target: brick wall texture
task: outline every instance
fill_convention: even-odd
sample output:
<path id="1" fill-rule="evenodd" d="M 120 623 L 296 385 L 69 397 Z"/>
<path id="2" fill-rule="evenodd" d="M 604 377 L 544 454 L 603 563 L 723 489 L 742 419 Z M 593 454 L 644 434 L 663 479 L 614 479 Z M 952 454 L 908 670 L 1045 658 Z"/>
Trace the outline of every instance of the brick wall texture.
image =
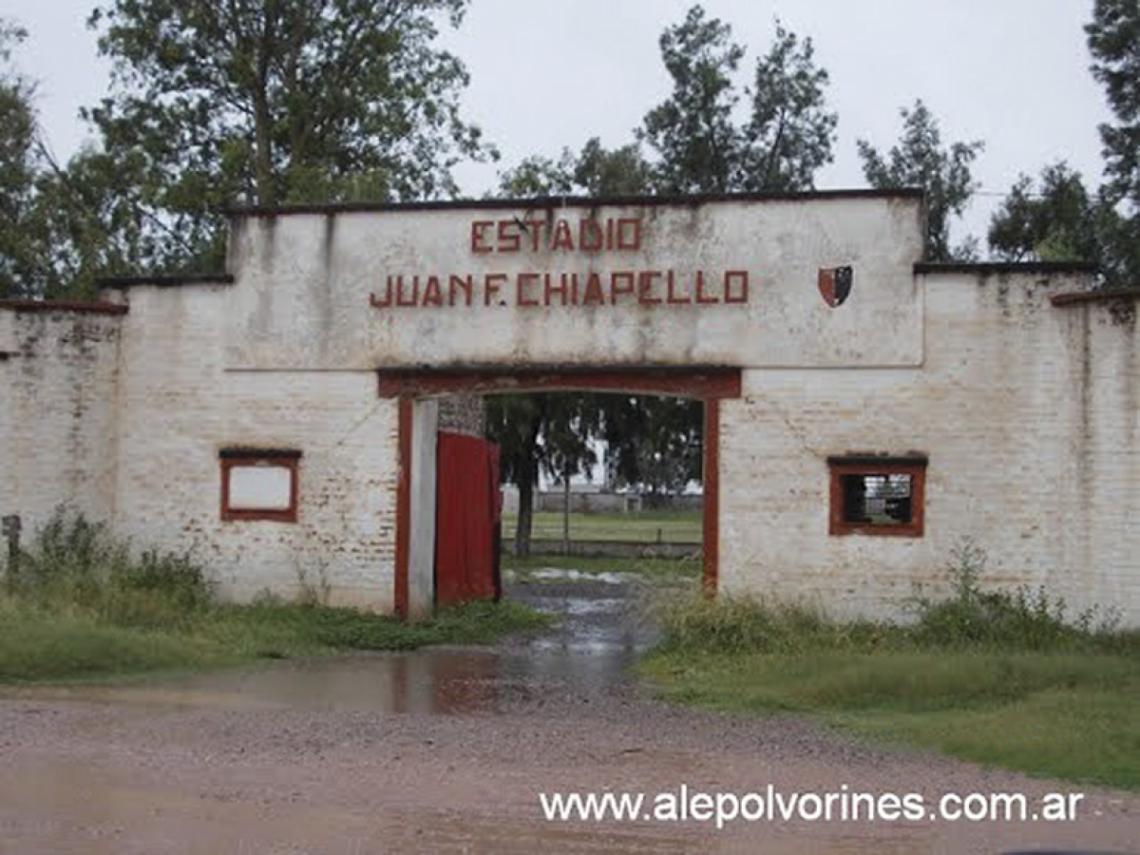
<path id="1" fill-rule="evenodd" d="M 907 274 L 914 259 L 876 248 L 890 275 L 862 277 L 858 265 L 851 303 L 866 298 L 874 310 L 831 329 L 830 309 L 803 298 L 814 319 L 797 327 L 801 336 L 832 335 L 830 350 L 813 341 L 802 366 L 794 365 L 794 339 L 786 335 L 771 365 L 742 363 L 742 397 L 721 401 L 720 590 L 813 603 L 842 615 L 903 616 L 912 597 L 945 591 L 945 568 L 955 546 L 970 538 L 988 553 L 985 584 L 1043 586 L 1078 610 L 1096 604 L 1117 609 L 1130 625 L 1140 622 L 1140 344 L 1134 299 L 1052 306 L 1050 295 L 1089 288 L 1088 275 L 968 271 Z M 127 315 L 0 310 L 0 514 L 19 513 L 33 530 L 61 503 L 101 520 L 139 547 L 189 551 L 211 570 L 225 596 L 247 600 L 265 589 L 289 597 L 303 580 L 328 583 L 333 601 L 387 611 L 393 608 L 398 405 L 377 395 L 377 364 L 362 365 L 366 352 L 337 352 L 338 303 L 322 308 L 327 344 L 303 341 L 294 352 L 272 323 L 264 255 L 230 253 L 236 283 L 136 286 L 108 296 L 130 303 Z M 828 535 L 828 456 L 849 452 L 927 455 L 925 534 L 921 538 Z M 300 450 L 300 503 L 297 523 L 221 521 L 219 451 L 236 446 Z M 552 309 L 505 343 L 511 364 L 526 364 L 526 347 L 551 347 L 561 330 Z M 440 414 L 443 428 L 480 433 L 483 413 L 478 396 L 444 400 Z M 868 211 L 886 225 L 860 229 L 885 241 L 916 217 L 895 205 Z M 605 340 L 593 348 L 588 327 L 577 319 L 569 332 L 584 360 L 605 365 Z M 883 289 L 897 291 L 906 311 L 890 316 Z M 794 315 L 797 303 L 770 293 L 765 304 Z M 440 364 L 465 361 L 460 339 Z M 807 262 L 791 259 L 785 268 L 804 279 Z M 346 277 L 337 250 L 329 269 Z M 266 364 L 274 352 L 283 353 L 277 371 Z M 237 226 L 238 250 L 250 228 Z M 704 336 L 736 329 L 712 326 Z M 307 281 L 306 295 L 325 286 Z"/>

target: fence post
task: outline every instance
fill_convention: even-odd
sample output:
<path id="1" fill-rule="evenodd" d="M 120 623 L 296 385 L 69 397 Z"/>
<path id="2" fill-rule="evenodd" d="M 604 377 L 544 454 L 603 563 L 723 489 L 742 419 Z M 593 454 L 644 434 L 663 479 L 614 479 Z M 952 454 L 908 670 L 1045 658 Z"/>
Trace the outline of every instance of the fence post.
<path id="1" fill-rule="evenodd" d="M 17 577 L 19 572 L 21 519 L 19 515 L 9 515 L 2 518 L 2 532 L 8 543 L 7 576 L 7 582 L 10 589 L 15 587 Z"/>

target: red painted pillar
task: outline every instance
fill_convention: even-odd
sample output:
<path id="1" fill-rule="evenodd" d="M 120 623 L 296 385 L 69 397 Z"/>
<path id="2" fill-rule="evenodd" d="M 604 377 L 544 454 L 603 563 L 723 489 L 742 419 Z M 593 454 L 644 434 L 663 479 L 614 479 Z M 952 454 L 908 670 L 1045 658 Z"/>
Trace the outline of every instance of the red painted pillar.
<path id="1" fill-rule="evenodd" d="M 409 604 L 409 584 L 411 488 L 412 466 L 413 399 L 409 397 L 400 397 L 398 405 L 398 469 L 396 493 L 395 579 L 394 590 L 394 604 L 396 614 L 404 619 L 408 616 Z"/>
<path id="2" fill-rule="evenodd" d="M 719 539 L 719 398 L 707 398 L 704 402 L 703 455 L 702 467 L 703 501 L 703 561 L 702 584 L 705 593 L 711 596 L 716 594 L 718 583 Z"/>

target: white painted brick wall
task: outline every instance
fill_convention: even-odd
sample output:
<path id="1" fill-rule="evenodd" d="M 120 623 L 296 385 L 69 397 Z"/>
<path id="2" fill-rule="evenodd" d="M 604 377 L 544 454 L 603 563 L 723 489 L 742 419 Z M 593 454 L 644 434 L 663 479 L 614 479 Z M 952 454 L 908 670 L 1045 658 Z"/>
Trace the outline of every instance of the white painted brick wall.
<path id="1" fill-rule="evenodd" d="M 113 511 L 117 414 L 118 354 L 122 316 L 54 311 L 13 311 L 0 308 L 0 350 L 11 355 L 0 362 L 0 515 L 19 514 L 28 537 L 62 505 L 95 519 L 107 519 Z"/>
<path id="2" fill-rule="evenodd" d="M 376 369 L 393 365 L 470 363 L 715 361 L 744 366 L 744 397 L 722 402 L 720 577 L 723 591 L 817 601 L 839 614 L 897 615 L 913 594 L 940 592 L 951 549 L 971 536 L 989 553 L 988 583 L 1044 585 L 1079 608 L 1096 603 L 1118 607 L 1140 625 L 1140 445 L 1137 428 L 1140 369 L 1134 301 L 1123 314 L 1108 303 L 1053 308 L 1049 294 L 1088 288 L 1086 278 L 943 274 L 909 276 L 920 238 L 915 202 L 872 199 L 721 206 L 657 212 L 659 232 L 697 239 L 703 264 L 761 268 L 760 301 L 741 319 L 698 325 L 689 306 L 647 327 L 643 306 L 590 317 L 558 308 L 464 314 L 429 308 L 378 318 L 366 297 L 388 262 L 421 263 L 407 255 L 421 234 L 427 248 L 446 245 L 438 264 L 474 264 L 462 253 L 462 226 L 479 213 L 354 214 L 343 219 L 310 215 L 240 224 L 231 254 L 235 284 L 133 287 L 117 296 L 130 304 L 126 317 L 0 310 L 0 349 L 22 353 L 0 363 L 0 512 L 21 512 L 35 525 L 65 500 L 143 546 L 192 552 L 215 573 L 225 596 L 247 599 L 266 588 L 290 597 L 302 573 L 315 583 L 323 570 L 335 602 L 392 609 L 397 433 L 397 402 L 378 397 Z M 828 535 L 828 455 L 847 452 L 928 453 L 925 536 L 919 539 Z M 221 522 L 219 450 L 229 446 L 293 448 L 301 450 L 299 522 Z M 815 291 L 816 266 L 856 261 L 855 288 L 846 305 L 830 310 Z M 684 259 L 649 247 L 637 265 L 681 265 Z"/>
<path id="3" fill-rule="evenodd" d="M 911 274 L 922 250 L 920 200 L 914 197 L 849 197 L 669 205 L 427 210 L 252 217 L 236 222 L 229 259 L 238 283 L 226 296 L 226 366 L 277 369 L 510 363 L 640 364 L 835 365 L 916 365 L 921 359 L 921 294 Z M 597 272 L 675 270 L 682 283 L 699 269 L 718 282 L 727 269 L 751 274 L 747 304 L 645 306 L 629 295 L 615 305 L 516 307 L 515 276 L 522 272 L 578 273 Z M 640 219 L 645 225 L 640 251 L 591 253 L 556 251 L 475 254 L 470 248 L 473 221 L 521 220 L 531 215 L 576 223 L 583 217 Z M 372 308 L 368 295 L 384 291 L 388 275 L 444 276 L 502 274 L 510 278 L 490 306 L 477 287 L 474 305 Z M 855 295 L 842 312 L 819 312 L 818 268 L 855 265 Z M 873 320 L 881 335 L 859 339 L 854 333 Z"/>
<path id="4" fill-rule="evenodd" d="M 130 320 L 122 343 L 125 371 L 116 529 L 140 542 L 176 550 L 190 550 L 215 572 L 224 595 L 245 600 L 267 588 L 286 597 L 295 594 L 301 572 L 314 584 L 323 572 L 331 588 L 332 602 L 391 610 L 393 595 L 396 403 L 378 397 L 375 372 L 225 372 L 222 361 L 223 286 L 193 286 L 173 288 L 138 287 L 130 289 Z M 220 520 L 219 449 L 230 446 L 300 449 L 298 522 Z"/>
<path id="5" fill-rule="evenodd" d="M 1137 444 L 1139 345 L 1135 321 L 1117 321 L 1105 303 L 1053 308 L 1048 294 L 1083 289 L 1088 283 L 1056 277 L 1047 285 L 1030 276 L 988 277 L 942 274 L 919 277 L 926 294 L 926 362 L 920 370 L 760 370 L 744 372 L 744 398 L 722 403 L 721 590 L 814 602 L 837 614 L 895 616 L 913 595 L 945 592 L 945 564 L 962 538 L 974 538 L 989 554 L 986 584 L 1043 586 L 1078 610 L 1094 605 L 1119 608 L 1129 623 L 1140 623 L 1140 528 L 1133 519 L 1140 504 L 1140 449 Z M 925 535 L 921 538 L 828 535 L 828 455 L 859 451 L 901 454 L 914 450 L 927 453 Z"/>

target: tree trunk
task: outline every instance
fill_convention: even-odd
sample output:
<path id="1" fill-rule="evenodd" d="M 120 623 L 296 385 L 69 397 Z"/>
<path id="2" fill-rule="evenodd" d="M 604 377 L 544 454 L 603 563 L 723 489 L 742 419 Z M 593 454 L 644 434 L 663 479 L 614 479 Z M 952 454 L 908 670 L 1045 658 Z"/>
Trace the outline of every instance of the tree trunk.
<path id="1" fill-rule="evenodd" d="M 270 207 L 276 204 L 277 200 L 273 177 L 270 135 L 270 119 L 267 106 L 262 98 L 257 98 L 255 110 L 255 178 L 259 205 Z"/>
<path id="2" fill-rule="evenodd" d="M 533 502 L 534 490 L 538 480 L 538 440 L 546 414 L 546 396 L 540 395 L 536 397 L 538 405 L 532 415 L 527 433 L 526 452 L 517 469 L 519 493 L 519 509 L 514 546 L 514 554 L 520 557 L 529 556 L 533 521 Z"/>
<path id="3" fill-rule="evenodd" d="M 253 95 L 255 143 L 254 161 L 257 204 L 264 206 L 272 206 L 278 203 L 273 171 L 272 142 L 272 118 L 269 102 L 269 62 L 274 49 L 274 29 L 276 9 L 270 8 L 266 10 L 264 25 L 258 46 L 256 88 Z"/>
<path id="4" fill-rule="evenodd" d="M 514 544 L 514 556 L 523 557 L 529 555 L 532 528 L 533 512 L 534 480 L 532 472 L 527 472 L 525 476 L 519 478 L 519 507 Z"/>
<path id="5" fill-rule="evenodd" d="M 564 555 L 570 555 L 569 517 L 570 513 L 570 499 L 571 495 L 570 486 L 570 470 L 568 466 L 564 471 L 563 476 L 564 497 L 563 508 L 563 539 L 562 550 Z"/>

